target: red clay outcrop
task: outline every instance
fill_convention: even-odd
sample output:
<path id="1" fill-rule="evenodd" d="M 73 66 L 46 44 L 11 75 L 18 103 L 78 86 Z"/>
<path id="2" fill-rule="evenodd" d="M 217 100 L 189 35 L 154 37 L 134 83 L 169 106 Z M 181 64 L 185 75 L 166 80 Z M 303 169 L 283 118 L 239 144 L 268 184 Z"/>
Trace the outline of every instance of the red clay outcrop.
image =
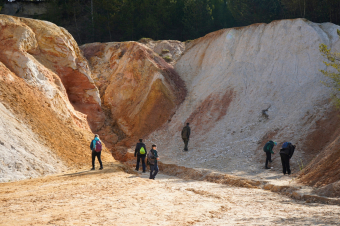
<path id="1" fill-rule="evenodd" d="M 100 91 L 103 105 L 108 111 L 111 118 L 115 121 L 114 124 L 118 126 L 120 130 L 124 132 L 126 138 L 133 138 L 144 137 L 156 129 L 169 120 L 175 112 L 178 106 L 184 99 L 186 95 L 186 89 L 183 81 L 175 71 L 172 66 L 167 63 L 153 51 L 142 44 L 135 42 L 125 42 L 123 43 L 94 43 L 81 46 L 84 55 L 88 60 L 92 70 L 93 79 Z"/>
<path id="2" fill-rule="evenodd" d="M 39 88 L 51 101 L 52 107 L 58 112 L 60 117 L 67 117 L 71 114 L 81 127 L 87 127 L 87 122 L 79 111 L 87 115 L 88 121 L 92 130 L 96 131 L 102 127 L 104 122 L 104 115 L 100 107 L 100 98 L 96 87 L 91 77 L 91 72 L 85 59 L 82 55 L 75 40 L 65 29 L 57 26 L 49 22 L 37 20 L 0 15 L 0 27 L 1 31 L 0 36 L 0 61 L 4 63 L 8 68 L 18 76 L 25 79 L 28 83 Z"/>

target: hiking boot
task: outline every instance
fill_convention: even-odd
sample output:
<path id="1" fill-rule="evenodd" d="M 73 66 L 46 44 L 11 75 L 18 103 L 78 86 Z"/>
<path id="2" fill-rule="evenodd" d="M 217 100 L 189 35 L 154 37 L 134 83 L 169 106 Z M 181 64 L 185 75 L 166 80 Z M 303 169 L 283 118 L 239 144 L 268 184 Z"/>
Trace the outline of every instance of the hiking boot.
<path id="1" fill-rule="evenodd" d="M 146 171 L 141 172 L 144 173 L 146 173 Z"/>
<path id="2" fill-rule="evenodd" d="M 99 170 L 103 170 L 103 167 L 100 167 Z"/>
<path id="3" fill-rule="evenodd" d="M 91 170 L 95 170 L 95 168 L 91 168 Z"/>
<path id="4" fill-rule="evenodd" d="M 266 169 L 270 169 L 272 168 L 266 167 L 264 168 Z"/>
<path id="5" fill-rule="evenodd" d="M 270 160 L 268 161 L 271 163 L 274 161 Z"/>

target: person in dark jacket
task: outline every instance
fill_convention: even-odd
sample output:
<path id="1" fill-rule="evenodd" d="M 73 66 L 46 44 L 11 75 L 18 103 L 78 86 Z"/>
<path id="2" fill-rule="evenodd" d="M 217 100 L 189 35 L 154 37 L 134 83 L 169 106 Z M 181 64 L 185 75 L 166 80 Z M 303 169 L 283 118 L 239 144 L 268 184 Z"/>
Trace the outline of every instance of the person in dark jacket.
<path id="1" fill-rule="evenodd" d="M 137 157 L 136 169 L 134 170 L 139 171 L 139 166 L 141 160 L 142 162 L 143 173 L 145 173 L 146 171 L 145 159 L 147 154 L 146 148 L 145 144 L 144 144 L 142 139 L 139 139 L 139 143 L 136 144 L 136 146 L 134 156 Z"/>
<path id="2" fill-rule="evenodd" d="M 92 151 L 92 169 L 90 170 L 95 170 L 95 158 L 97 157 L 98 160 L 100 164 L 100 166 L 99 170 L 102 170 L 103 169 L 103 165 L 101 159 L 101 150 L 99 151 L 97 151 L 96 145 L 99 140 L 99 144 L 101 148 L 101 142 L 99 138 L 99 134 L 98 136 L 96 133 L 94 138 L 91 142 L 90 148 Z"/>
<path id="3" fill-rule="evenodd" d="M 184 144 L 185 144 L 184 151 L 188 151 L 188 143 L 190 138 L 191 130 L 189 126 L 189 123 L 187 123 L 185 127 L 182 130 L 181 134 Z"/>
<path id="4" fill-rule="evenodd" d="M 296 146 L 289 142 L 286 142 L 282 145 L 282 149 L 280 151 L 280 155 L 283 169 L 283 173 L 285 176 L 287 172 L 289 176 L 291 174 L 290 165 L 290 160 L 292 157 L 294 153 Z"/>
<path id="5" fill-rule="evenodd" d="M 159 155 L 158 157 L 157 147 L 156 145 L 152 145 L 152 149 L 149 151 L 148 156 L 148 160 L 150 167 L 150 175 L 149 179 L 153 179 L 154 180 L 156 176 L 159 171 L 158 165 Z"/>
<path id="6" fill-rule="evenodd" d="M 274 146 L 278 145 L 277 144 L 277 143 L 271 140 L 270 141 L 266 143 L 263 149 L 266 154 L 265 170 L 266 169 L 270 169 L 272 168 L 268 167 L 268 162 L 272 162 L 271 158 L 271 154 L 276 154 L 273 151 Z"/>

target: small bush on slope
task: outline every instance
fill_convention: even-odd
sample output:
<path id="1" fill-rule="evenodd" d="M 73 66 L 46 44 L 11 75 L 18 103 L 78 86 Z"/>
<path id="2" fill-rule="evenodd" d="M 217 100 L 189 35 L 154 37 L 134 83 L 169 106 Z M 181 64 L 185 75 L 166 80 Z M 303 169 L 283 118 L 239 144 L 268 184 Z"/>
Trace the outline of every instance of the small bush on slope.
<path id="1" fill-rule="evenodd" d="M 339 98 L 340 92 L 340 53 L 335 52 L 331 52 L 327 45 L 323 44 L 320 44 L 319 49 L 320 47 L 320 51 L 323 55 L 323 56 L 327 58 L 328 62 L 324 62 L 326 66 L 329 66 L 333 68 L 330 70 L 320 70 L 325 76 L 331 79 L 330 81 L 324 82 L 323 82 L 326 86 L 331 87 L 333 88 L 333 92 L 332 97 L 335 104 L 337 108 L 340 108 L 340 96 Z M 337 30 L 338 35 L 340 36 L 340 30 Z"/>

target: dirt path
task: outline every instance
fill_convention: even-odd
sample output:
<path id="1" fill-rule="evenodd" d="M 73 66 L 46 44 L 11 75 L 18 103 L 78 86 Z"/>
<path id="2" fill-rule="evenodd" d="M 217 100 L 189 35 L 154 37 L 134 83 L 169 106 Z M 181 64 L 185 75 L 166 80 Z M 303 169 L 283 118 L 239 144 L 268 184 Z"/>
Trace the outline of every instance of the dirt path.
<path id="1" fill-rule="evenodd" d="M 139 175 L 133 174 L 117 162 L 106 164 L 104 171 L 88 171 L 87 169 L 36 179 L 0 184 L 0 215 L 0 225 L 143 225 L 200 225 L 336 225 L 340 220 L 340 207 L 320 204 L 310 204 L 285 197 L 260 189 L 252 189 L 232 187 L 225 185 L 199 181 L 185 180 L 160 174 L 155 181 L 147 179 L 147 174 Z"/>

